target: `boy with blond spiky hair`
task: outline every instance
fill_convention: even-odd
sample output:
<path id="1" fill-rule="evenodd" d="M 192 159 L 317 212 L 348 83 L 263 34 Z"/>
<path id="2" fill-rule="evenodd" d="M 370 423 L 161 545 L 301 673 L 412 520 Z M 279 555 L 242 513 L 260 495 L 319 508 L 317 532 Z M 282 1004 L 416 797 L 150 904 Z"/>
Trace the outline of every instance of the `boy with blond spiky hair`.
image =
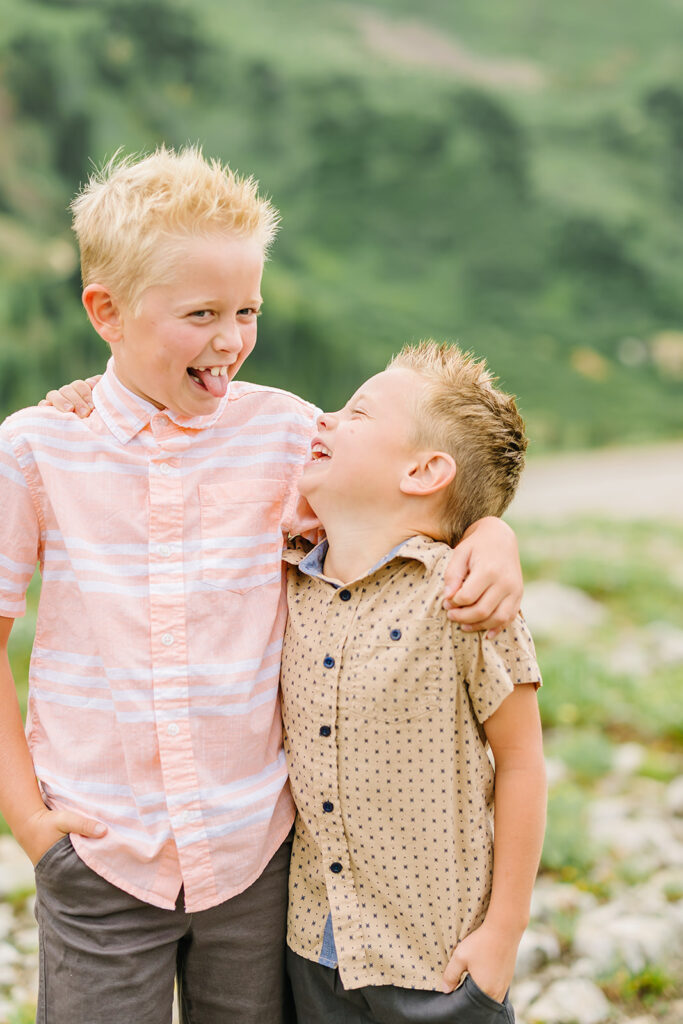
<path id="1" fill-rule="evenodd" d="M 521 616 L 494 639 L 465 631 L 448 619 L 440 597 L 452 543 L 480 516 L 501 515 L 513 496 L 523 465 L 527 438 L 513 399 L 495 388 L 487 368 L 453 347 L 430 342 L 402 350 L 385 371 L 367 381 L 340 412 L 320 415 L 313 453 L 298 485 L 325 528 L 327 539 L 307 554 L 301 548 L 287 552 L 289 616 L 282 661 L 283 722 L 291 788 L 298 811 L 290 874 L 288 959 L 299 1024 L 335 1021 L 346 1024 L 511 1024 L 514 1018 L 507 994 L 540 856 L 545 818 L 545 774 L 536 689 L 541 683 L 531 639 Z"/>
<path id="2" fill-rule="evenodd" d="M 169 1024 L 176 976 L 182 1020 L 203 1024 L 278 1024 L 286 1018 L 284 961 L 287 877 L 293 812 L 282 745 L 278 682 L 286 608 L 280 563 L 284 537 L 315 523 L 296 491 L 316 420 L 314 408 L 292 394 L 232 379 L 255 346 L 263 263 L 279 217 L 250 179 L 243 180 L 193 147 L 176 153 L 162 148 L 142 160 L 115 159 L 86 185 L 72 207 L 83 263 L 83 302 L 92 325 L 111 348 L 111 361 L 94 391 L 92 416 L 82 419 L 47 408 L 28 408 L 7 419 L 0 430 L 0 647 L 0 810 L 36 868 L 41 967 L 38 1020 L 52 1024 Z M 454 614 L 501 623 L 495 608 L 509 600 L 509 586 L 487 591 L 497 570 L 518 589 L 515 554 L 501 558 L 495 538 L 507 543 L 510 531 L 491 520 L 455 552 L 455 578 L 472 569 L 465 586 L 476 603 Z M 37 561 L 41 564 L 42 588 L 30 673 L 27 737 L 24 733 L 6 650 L 13 619 L 25 611 L 25 593 Z"/>

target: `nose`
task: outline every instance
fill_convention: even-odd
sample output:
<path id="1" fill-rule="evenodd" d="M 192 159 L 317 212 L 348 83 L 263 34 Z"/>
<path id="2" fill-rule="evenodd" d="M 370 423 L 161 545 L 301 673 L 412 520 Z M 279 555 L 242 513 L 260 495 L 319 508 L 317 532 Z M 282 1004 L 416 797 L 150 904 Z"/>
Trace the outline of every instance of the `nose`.
<path id="1" fill-rule="evenodd" d="M 220 352 L 233 352 L 237 354 L 242 350 L 243 342 L 238 323 L 227 324 L 223 323 L 212 339 L 212 345 L 215 351 Z"/>
<path id="2" fill-rule="evenodd" d="M 321 430 L 328 430 L 332 429 L 336 426 L 338 417 L 337 413 L 324 412 L 319 415 L 317 419 L 317 427 Z"/>

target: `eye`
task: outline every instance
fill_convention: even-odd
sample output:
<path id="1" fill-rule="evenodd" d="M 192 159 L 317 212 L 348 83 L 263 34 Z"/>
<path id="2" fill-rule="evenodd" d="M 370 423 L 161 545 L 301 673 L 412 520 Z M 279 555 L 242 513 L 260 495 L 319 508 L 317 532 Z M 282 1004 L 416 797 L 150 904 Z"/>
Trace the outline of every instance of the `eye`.
<path id="1" fill-rule="evenodd" d="M 202 309 L 193 311 L 188 315 L 192 318 L 199 320 L 206 320 L 210 318 L 212 314 L 212 311 L 207 309 Z"/>
<path id="2" fill-rule="evenodd" d="M 238 310 L 238 316 L 245 317 L 259 317 L 261 314 L 261 309 L 253 307 L 248 307 Z"/>

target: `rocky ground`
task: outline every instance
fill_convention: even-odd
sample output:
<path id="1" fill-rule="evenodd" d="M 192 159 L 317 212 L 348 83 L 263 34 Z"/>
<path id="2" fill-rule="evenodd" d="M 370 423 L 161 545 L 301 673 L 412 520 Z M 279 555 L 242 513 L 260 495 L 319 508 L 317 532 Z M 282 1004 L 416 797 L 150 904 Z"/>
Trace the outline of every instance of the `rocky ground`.
<path id="1" fill-rule="evenodd" d="M 644 778 L 637 775 L 647 751 L 638 744 L 627 743 L 617 747 L 612 770 L 603 778 L 590 810 L 590 840 L 602 851 L 591 872 L 592 884 L 573 884 L 545 874 L 539 878 L 534 895 L 531 924 L 521 945 L 512 996 L 519 1024 L 679 1024 L 683 1018 L 683 972 L 683 775 L 668 783 Z M 33 877 L 30 864 L 9 836 L 0 837 L 0 1004 L 0 1022 L 19 1024 L 30 1020 L 37 987 L 37 933 L 33 916 Z M 549 762 L 551 782 L 564 772 L 563 765 Z M 637 878 L 632 877 L 630 866 L 637 862 Z M 609 880 L 607 897 L 600 882 Z"/>

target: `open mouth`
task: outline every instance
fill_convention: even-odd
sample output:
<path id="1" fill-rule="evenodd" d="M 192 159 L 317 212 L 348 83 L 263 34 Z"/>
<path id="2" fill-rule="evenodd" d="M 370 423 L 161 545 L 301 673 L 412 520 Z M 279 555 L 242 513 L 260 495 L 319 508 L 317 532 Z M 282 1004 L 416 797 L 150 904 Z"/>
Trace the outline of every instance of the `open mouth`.
<path id="1" fill-rule="evenodd" d="M 320 442 L 315 441 L 311 447 L 311 455 L 312 461 L 319 461 L 332 458 L 332 453 L 328 448 Z"/>
<path id="2" fill-rule="evenodd" d="M 187 367 L 187 374 L 198 387 L 216 397 L 222 397 L 227 392 L 228 378 L 228 366 L 224 364 L 219 366 L 207 367 Z"/>

